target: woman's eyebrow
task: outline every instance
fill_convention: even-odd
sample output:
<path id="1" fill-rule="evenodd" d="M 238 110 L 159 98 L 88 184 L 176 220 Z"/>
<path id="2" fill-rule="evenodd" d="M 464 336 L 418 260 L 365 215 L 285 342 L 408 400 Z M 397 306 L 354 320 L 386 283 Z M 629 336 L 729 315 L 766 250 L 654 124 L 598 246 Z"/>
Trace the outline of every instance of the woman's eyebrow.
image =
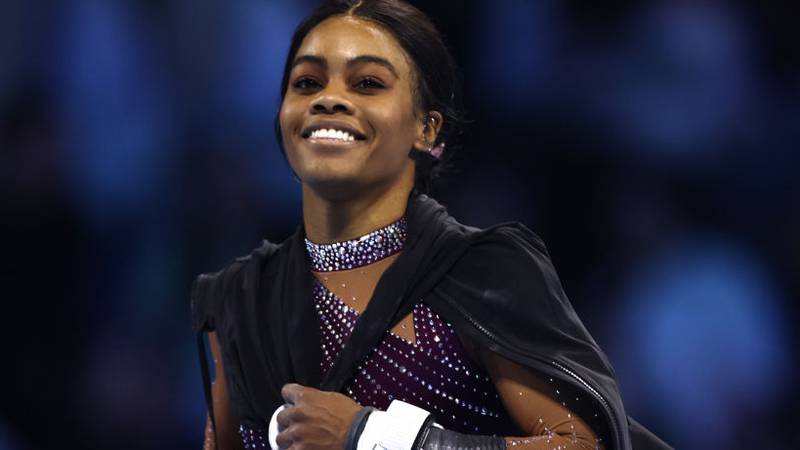
<path id="1" fill-rule="evenodd" d="M 312 55 L 302 55 L 295 58 L 293 62 L 291 68 L 293 68 L 298 65 L 304 63 L 308 63 L 321 66 L 324 68 L 327 67 L 327 60 L 323 57 Z"/>
<path id="2" fill-rule="evenodd" d="M 390 71 L 396 78 L 400 78 L 394 65 L 389 61 L 383 57 L 372 55 L 361 55 L 348 59 L 346 64 L 348 68 L 360 64 L 370 63 L 380 65 Z M 291 67 L 293 68 L 299 64 L 308 63 L 320 66 L 323 68 L 327 68 L 328 64 L 326 58 L 319 56 L 306 54 L 308 55 L 301 55 L 295 58 Z"/>
<path id="3" fill-rule="evenodd" d="M 390 71 L 396 78 L 400 78 L 397 71 L 393 65 L 386 59 L 378 56 L 372 55 L 362 55 L 352 58 L 347 61 L 347 66 L 349 67 L 360 64 L 366 63 L 370 63 L 377 64 L 384 67 Z"/>

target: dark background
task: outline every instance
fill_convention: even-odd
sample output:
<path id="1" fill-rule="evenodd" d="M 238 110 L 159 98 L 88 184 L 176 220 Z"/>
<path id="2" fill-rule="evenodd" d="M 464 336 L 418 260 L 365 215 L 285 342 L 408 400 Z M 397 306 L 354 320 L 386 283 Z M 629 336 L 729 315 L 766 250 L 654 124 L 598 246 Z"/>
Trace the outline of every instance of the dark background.
<path id="1" fill-rule="evenodd" d="M 628 412 L 678 449 L 797 448 L 796 330 L 800 261 L 800 192 L 797 155 L 800 130 L 800 30 L 787 2 L 603 2 L 502 0 L 462 2 L 415 2 L 438 23 L 463 70 L 470 124 L 453 172 L 434 194 L 462 222 L 478 225 L 520 219 L 545 239 L 575 308 L 615 366 Z M 200 375 L 189 320 L 189 285 L 197 272 L 216 270 L 266 239 L 281 241 L 300 221 L 299 187 L 277 149 L 272 130 L 282 66 L 291 32 L 313 3 L 299 1 L 81 0 L 50 2 L 3 0 L 0 9 L 0 191 L 3 234 L 2 361 L 0 384 L 0 449 L 200 449 L 205 414 Z"/>

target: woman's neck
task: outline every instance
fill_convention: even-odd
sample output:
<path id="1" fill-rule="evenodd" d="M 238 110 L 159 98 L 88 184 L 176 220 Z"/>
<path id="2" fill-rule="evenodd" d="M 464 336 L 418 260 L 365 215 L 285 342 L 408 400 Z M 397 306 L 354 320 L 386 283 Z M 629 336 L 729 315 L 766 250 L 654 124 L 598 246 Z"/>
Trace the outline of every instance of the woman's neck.
<path id="1" fill-rule="evenodd" d="M 303 216 L 306 238 L 315 243 L 321 244 L 339 242 L 356 238 L 396 221 L 405 214 L 411 187 L 403 188 L 393 187 L 384 191 L 378 192 L 372 191 L 366 194 L 343 199 L 330 200 L 320 195 L 304 183 L 303 188 Z"/>

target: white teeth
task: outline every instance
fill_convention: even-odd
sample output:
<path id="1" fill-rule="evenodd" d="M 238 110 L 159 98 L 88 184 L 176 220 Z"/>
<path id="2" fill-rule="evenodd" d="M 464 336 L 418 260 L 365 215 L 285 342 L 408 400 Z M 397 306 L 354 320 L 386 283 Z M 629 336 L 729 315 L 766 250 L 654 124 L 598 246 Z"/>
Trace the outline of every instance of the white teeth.
<path id="1" fill-rule="evenodd" d="M 331 129 L 321 129 L 313 131 L 310 135 L 310 138 L 321 139 L 334 139 L 346 141 L 353 141 L 355 140 L 353 136 L 347 132 L 339 130 Z"/>

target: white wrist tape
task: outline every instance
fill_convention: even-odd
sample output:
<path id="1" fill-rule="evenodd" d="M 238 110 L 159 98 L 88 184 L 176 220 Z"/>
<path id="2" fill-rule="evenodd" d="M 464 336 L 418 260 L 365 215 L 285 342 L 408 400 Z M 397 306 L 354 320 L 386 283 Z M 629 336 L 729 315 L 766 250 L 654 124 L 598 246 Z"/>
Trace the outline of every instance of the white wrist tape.
<path id="1" fill-rule="evenodd" d="M 430 414 L 428 411 L 410 404 L 394 399 L 386 411 L 374 411 L 369 417 L 357 444 L 357 450 L 373 450 L 373 448 L 392 450 L 411 450 L 419 432 Z"/>
<path id="2" fill-rule="evenodd" d="M 277 419 L 277 415 L 289 405 L 284 404 L 277 408 L 273 414 L 270 420 L 268 427 L 268 440 L 272 450 L 279 450 L 279 447 L 276 441 L 276 438 L 279 432 L 278 428 Z"/>

